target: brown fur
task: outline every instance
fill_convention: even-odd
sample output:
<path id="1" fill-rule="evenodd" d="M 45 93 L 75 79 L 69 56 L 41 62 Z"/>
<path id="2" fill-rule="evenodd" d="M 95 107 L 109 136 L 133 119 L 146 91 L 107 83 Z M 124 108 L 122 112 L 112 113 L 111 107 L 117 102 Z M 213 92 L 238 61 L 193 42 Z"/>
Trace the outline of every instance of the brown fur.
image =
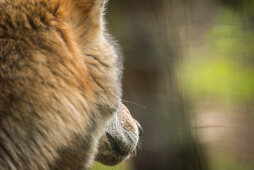
<path id="1" fill-rule="evenodd" d="M 73 170 L 80 169 L 85 169 L 90 166 L 95 156 L 98 141 L 107 123 L 119 110 L 121 94 L 120 84 L 121 70 L 119 57 L 116 53 L 114 48 L 105 36 L 105 32 L 102 17 L 104 1 L 100 0 L 0 0 L 0 114 L 1 118 L 0 125 L 0 169 L 36 170 L 41 169 L 69 169 Z"/>

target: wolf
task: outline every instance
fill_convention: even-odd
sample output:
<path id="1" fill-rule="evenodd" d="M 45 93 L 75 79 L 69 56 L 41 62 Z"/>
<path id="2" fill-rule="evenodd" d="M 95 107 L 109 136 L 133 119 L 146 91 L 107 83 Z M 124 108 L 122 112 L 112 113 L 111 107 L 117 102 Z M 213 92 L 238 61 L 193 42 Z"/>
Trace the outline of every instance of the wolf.
<path id="1" fill-rule="evenodd" d="M 107 165 L 114 165 L 134 155 L 142 130 L 138 122 L 130 115 L 129 111 L 121 101 L 122 94 L 121 89 L 122 61 L 114 42 L 106 30 L 103 18 L 105 2 L 104 0 L 0 0 L 0 136 L 0 170 L 76 170 L 89 169 L 95 160 Z"/>

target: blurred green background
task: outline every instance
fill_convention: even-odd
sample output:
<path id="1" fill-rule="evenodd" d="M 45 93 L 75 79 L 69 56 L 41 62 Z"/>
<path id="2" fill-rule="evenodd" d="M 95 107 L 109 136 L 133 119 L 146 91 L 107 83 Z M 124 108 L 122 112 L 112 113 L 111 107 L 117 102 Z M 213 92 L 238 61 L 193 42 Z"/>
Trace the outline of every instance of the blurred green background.
<path id="1" fill-rule="evenodd" d="M 145 131 L 137 157 L 127 161 L 115 167 L 106 167 L 98 163 L 94 165 L 93 170 L 254 170 L 254 164 L 254 57 L 254 0 L 110 0 L 107 5 L 106 22 L 110 32 L 120 45 L 125 61 L 123 84 L 123 101 L 128 107 L 132 114 L 142 125 Z"/>

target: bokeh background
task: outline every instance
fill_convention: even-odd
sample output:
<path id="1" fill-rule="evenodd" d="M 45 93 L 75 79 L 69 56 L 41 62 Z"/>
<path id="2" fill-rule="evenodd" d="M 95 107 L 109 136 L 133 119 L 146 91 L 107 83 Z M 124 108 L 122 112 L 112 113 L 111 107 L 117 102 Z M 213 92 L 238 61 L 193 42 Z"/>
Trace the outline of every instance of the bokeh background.
<path id="1" fill-rule="evenodd" d="M 128 107 L 132 114 L 142 125 L 145 132 L 136 158 L 125 162 L 116 167 L 105 167 L 97 163 L 93 166 L 93 170 L 254 170 L 254 41 L 254 0 L 109 0 L 107 7 L 106 20 L 109 31 L 118 42 L 122 49 L 125 61 L 123 84 L 123 101 Z"/>

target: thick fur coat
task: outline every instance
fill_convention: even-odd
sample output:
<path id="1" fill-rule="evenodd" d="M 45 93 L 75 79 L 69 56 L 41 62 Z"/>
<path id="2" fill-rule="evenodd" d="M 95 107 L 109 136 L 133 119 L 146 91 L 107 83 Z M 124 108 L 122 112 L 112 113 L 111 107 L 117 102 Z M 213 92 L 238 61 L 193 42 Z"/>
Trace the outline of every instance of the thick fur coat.
<path id="1" fill-rule="evenodd" d="M 57 169 L 61 170 L 68 169 L 73 170 L 86 169 L 90 166 L 96 155 L 99 138 L 105 133 L 105 127 L 118 112 L 121 106 L 121 61 L 107 35 L 104 28 L 102 15 L 105 1 L 101 0 L 0 0 L 0 129 L 0 169 L 22 170 Z M 135 126 L 133 132 L 138 133 Z"/>

